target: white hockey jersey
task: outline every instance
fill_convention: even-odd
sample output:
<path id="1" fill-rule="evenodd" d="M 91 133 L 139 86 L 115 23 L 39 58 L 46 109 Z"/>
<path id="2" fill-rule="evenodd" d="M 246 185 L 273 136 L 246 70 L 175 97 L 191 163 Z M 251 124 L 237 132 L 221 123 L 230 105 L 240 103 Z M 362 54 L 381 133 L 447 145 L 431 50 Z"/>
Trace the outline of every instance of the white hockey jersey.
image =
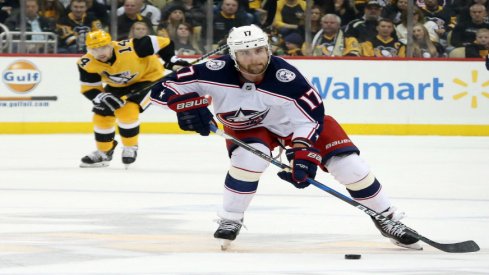
<path id="1" fill-rule="evenodd" d="M 324 113 L 324 107 L 319 94 L 296 68 L 281 58 L 272 56 L 263 81 L 258 83 L 244 82 L 234 66 L 234 62 L 229 55 L 203 63 L 182 69 L 175 74 L 164 80 L 153 88 L 151 94 L 151 99 L 153 103 L 164 106 L 171 95 L 195 92 L 202 96 L 207 95 L 212 96 L 212 104 L 215 116 L 224 126 L 236 130 L 245 130 L 262 127 L 283 138 L 290 137 L 294 139 L 305 139 L 315 142 L 322 128 Z"/>

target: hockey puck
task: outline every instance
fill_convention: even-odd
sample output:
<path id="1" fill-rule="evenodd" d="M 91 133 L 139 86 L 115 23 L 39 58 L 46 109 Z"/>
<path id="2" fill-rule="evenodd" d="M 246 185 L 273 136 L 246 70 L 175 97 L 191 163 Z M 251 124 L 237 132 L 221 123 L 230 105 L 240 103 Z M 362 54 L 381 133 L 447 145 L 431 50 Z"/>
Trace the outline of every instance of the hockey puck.
<path id="1" fill-rule="evenodd" d="M 354 259 L 356 260 L 361 258 L 361 255 L 359 254 L 345 254 L 345 259 Z"/>

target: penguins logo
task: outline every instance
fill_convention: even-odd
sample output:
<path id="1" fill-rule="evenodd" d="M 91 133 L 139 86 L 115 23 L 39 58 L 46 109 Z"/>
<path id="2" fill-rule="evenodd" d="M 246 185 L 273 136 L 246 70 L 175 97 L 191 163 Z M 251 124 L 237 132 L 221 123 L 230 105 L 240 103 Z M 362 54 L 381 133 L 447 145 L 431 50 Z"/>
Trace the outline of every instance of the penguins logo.
<path id="1" fill-rule="evenodd" d="M 103 73 L 111 82 L 119 84 L 126 84 L 132 80 L 137 74 L 137 73 L 131 75 L 130 71 L 126 71 L 121 73 L 113 74 L 112 75 L 104 71 Z"/>

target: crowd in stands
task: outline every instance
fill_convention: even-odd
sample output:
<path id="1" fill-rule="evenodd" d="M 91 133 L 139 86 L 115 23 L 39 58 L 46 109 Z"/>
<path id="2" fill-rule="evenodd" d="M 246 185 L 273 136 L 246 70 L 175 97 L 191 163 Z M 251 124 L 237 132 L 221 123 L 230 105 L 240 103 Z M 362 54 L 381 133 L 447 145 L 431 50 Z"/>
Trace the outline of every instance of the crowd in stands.
<path id="1" fill-rule="evenodd" d="M 407 44 L 411 40 L 412 56 L 417 58 L 456 57 L 478 58 L 487 56 L 489 49 L 489 21 L 487 13 L 489 0 L 415 0 L 412 16 L 408 16 L 408 0 L 314 0 L 310 16 L 306 16 L 306 0 L 214 0 L 212 25 L 213 31 L 212 43 L 215 48 L 225 43 L 226 35 L 231 28 L 249 24 L 258 25 L 270 35 L 273 54 L 291 56 L 355 56 L 378 57 L 407 57 Z M 147 34 L 169 37 L 175 42 L 177 55 L 189 55 L 202 54 L 207 41 L 206 0 L 118 0 L 117 19 L 117 40 L 143 36 Z M 85 53 L 84 39 L 87 32 L 100 29 L 110 30 L 110 0 L 25 0 L 26 27 L 28 31 L 41 32 L 52 32 L 58 34 L 58 53 Z M 20 30 L 20 13 L 19 0 L 0 0 L 0 22 L 13 31 Z M 408 17 L 413 20 L 412 37 L 408 39 Z M 306 18 L 310 19 L 310 29 L 305 27 Z M 33 35 L 27 39 L 36 40 Z"/>

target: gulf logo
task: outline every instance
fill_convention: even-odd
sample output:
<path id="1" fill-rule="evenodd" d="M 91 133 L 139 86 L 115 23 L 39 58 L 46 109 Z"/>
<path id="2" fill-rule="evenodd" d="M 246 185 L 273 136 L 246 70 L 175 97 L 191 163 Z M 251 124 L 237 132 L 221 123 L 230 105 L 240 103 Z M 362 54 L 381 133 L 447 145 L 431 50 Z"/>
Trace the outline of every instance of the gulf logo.
<path id="1" fill-rule="evenodd" d="M 23 60 L 19 60 L 9 65 L 7 69 L 2 73 L 2 80 L 10 90 L 19 93 L 26 93 L 30 91 L 36 87 L 40 83 L 41 79 L 41 73 L 35 65 L 28 61 Z"/>

